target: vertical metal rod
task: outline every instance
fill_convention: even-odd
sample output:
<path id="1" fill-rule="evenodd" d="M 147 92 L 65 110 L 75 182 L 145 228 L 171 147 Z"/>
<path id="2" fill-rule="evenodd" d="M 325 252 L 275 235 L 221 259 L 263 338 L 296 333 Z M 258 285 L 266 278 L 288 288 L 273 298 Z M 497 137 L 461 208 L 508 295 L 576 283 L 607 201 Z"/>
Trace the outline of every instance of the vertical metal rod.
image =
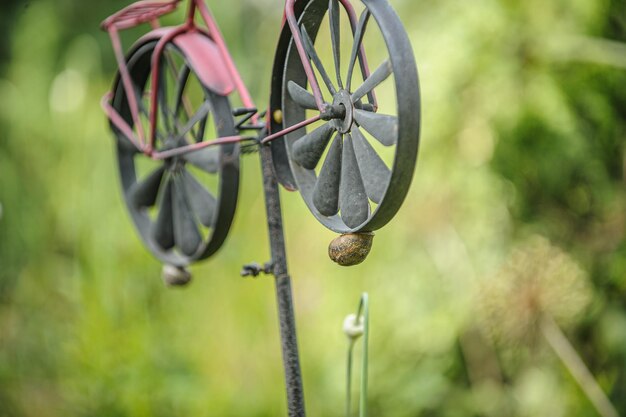
<path id="1" fill-rule="evenodd" d="M 260 151 L 269 234 L 272 266 L 272 272 L 275 278 L 276 293 L 279 319 L 281 343 L 284 367 L 289 417 L 305 417 L 304 397 L 295 324 L 295 318 L 292 299 L 291 280 L 287 270 L 286 254 L 282 222 L 282 216 L 278 184 L 273 168 L 271 151 L 269 146 L 261 146 Z"/>

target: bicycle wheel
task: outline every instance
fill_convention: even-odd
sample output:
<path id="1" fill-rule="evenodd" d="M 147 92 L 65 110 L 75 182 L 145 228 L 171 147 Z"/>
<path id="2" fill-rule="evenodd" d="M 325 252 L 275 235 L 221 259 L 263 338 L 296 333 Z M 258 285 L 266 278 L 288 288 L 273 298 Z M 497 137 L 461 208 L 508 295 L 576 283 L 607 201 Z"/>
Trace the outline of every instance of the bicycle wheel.
<path id="1" fill-rule="evenodd" d="M 275 143 L 274 157 L 277 172 L 291 171 L 280 181 L 288 187 L 291 178 L 313 214 L 329 229 L 342 233 L 373 231 L 383 226 L 396 214 L 408 191 L 414 170 L 419 142 L 420 102 L 417 69 L 408 37 L 397 15 L 385 0 L 364 0 L 354 6 L 357 10 L 352 21 L 339 0 L 310 0 L 296 5 L 296 14 L 305 52 L 312 65 L 326 104 L 333 112 L 333 116 L 287 135 L 284 140 Z M 286 29 L 278 49 L 274 70 L 271 106 L 272 114 L 283 116 L 272 121 L 273 129 L 289 127 L 319 113 L 295 43 L 290 31 Z M 357 53 L 363 48 L 364 59 Z"/>
<path id="2" fill-rule="evenodd" d="M 117 139 L 117 157 L 124 198 L 131 217 L 144 243 L 157 258 L 168 264 L 183 266 L 212 255 L 223 244 L 231 225 L 237 201 L 239 180 L 239 144 L 230 144 L 210 147 L 191 153 L 162 160 L 154 160 L 137 150 L 121 132 L 111 125 Z M 174 44 L 168 44 L 160 62 L 155 150 L 163 151 L 235 134 L 234 120 L 228 99 L 212 92 L 201 83 L 192 64 Z M 127 58 L 128 69 L 138 98 L 141 123 L 145 132 L 149 131 L 149 99 L 153 73 L 151 61 L 157 41 L 150 41 L 134 48 Z M 118 75 L 114 88 L 113 106 L 132 128 L 134 124 L 126 92 Z"/>

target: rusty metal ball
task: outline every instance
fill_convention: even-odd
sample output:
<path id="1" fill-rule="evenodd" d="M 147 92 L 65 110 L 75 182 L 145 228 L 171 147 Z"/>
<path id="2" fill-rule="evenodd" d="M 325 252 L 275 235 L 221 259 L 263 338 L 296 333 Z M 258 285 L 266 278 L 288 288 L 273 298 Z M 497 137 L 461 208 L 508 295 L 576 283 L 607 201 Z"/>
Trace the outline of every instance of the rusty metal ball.
<path id="1" fill-rule="evenodd" d="M 330 242 L 328 250 L 329 258 L 341 266 L 351 266 L 359 264 L 365 260 L 371 250 L 374 234 L 369 232 L 367 233 L 358 233 L 342 234 Z"/>
<path id="2" fill-rule="evenodd" d="M 192 276 L 190 272 L 185 268 L 166 264 L 163 266 L 162 273 L 162 278 L 166 286 L 185 286 L 192 280 Z"/>

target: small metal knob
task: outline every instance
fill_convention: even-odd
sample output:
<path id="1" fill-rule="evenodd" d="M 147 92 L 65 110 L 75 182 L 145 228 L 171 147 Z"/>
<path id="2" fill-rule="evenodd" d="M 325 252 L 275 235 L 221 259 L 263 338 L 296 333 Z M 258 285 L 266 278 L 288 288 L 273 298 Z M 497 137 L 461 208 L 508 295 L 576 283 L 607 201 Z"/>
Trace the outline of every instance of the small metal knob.
<path id="1" fill-rule="evenodd" d="M 178 267 L 173 265 L 165 264 L 162 269 L 162 278 L 166 286 L 170 287 L 177 286 L 184 286 L 188 284 L 192 279 L 192 275 L 186 268 L 182 267 Z"/>
<path id="2" fill-rule="evenodd" d="M 342 266 L 351 266 L 359 264 L 365 260 L 371 250 L 374 234 L 369 232 L 364 233 L 357 233 L 343 234 L 331 241 L 329 245 L 328 252 L 329 256 L 333 261 Z"/>

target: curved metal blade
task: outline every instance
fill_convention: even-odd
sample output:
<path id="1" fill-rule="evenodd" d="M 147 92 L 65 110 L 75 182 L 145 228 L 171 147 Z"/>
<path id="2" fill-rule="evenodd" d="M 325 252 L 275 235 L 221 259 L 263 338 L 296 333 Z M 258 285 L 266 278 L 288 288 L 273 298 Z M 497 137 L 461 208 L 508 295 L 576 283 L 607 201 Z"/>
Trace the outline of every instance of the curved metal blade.
<path id="1" fill-rule="evenodd" d="M 325 84 L 332 95 L 335 95 L 337 92 L 320 59 L 315 50 L 313 43 L 304 26 L 302 26 L 302 39 L 304 47 L 308 55 L 313 62 L 322 77 Z"/>
<path id="2" fill-rule="evenodd" d="M 343 84 L 341 79 L 340 62 L 340 27 L 339 4 L 338 0 L 329 0 L 329 17 L 331 33 L 331 40 L 333 52 L 336 75 L 337 82 L 340 89 L 343 89 Z"/>
<path id="3" fill-rule="evenodd" d="M 322 215 L 327 216 L 331 216 L 339 212 L 339 191 L 341 176 L 342 153 L 343 143 L 342 135 L 338 133 L 332 143 L 319 175 L 313 191 L 313 204 Z"/>
<path id="4" fill-rule="evenodd" d="M 153 226 L 152 233 L 154 239 L 159 246 L 164 250 L 171 249 L 174 245 L 173 221 L 172 206 L 172 184 L 170 179 L 167 179 L 160 198 L 159 210 L 156 221 Z"/>
<path id="5" fill-rule="evenodd" d="M 295 141 L 292 148 L 293 158 L 298 164 L 308 169 L 314 169 L 317 165 L 327 145 L 334 130 L 334 127 L 329 123 L 328 123 L 321 126 L 304 136 Z"/>
<path id="6" fill-rule="evenodd" d="M 350 135 L 346 135 L 344 142 L 342 159 L 341 178 L 339 193 L 339 203 L 341 211 L 341 218 L 348 227 L 355 228 L 366 221 L 369 215 L 370 207 L 361 175 Z"/>
<path id="7" fill-rule="evenodd" d="M 202 224 L 206 227 L 212 227 L 217 205 L 217 200 L 194 176 L 184 169 L 182 172 L 182 180 L 192 209 Z"/>
<path id="8" fill-rule="evenodd" d="M 360 126 L 364 128 L 369 133 L 381 143 L 386 146 L 390 146 L 396 143 L 398 134 L 398 120 L 396 116 L 380 114 L 357 109 L 354 109 L 354 118 Z"/>
<path id="9" fill-rule="evenodd" d="M 308 109 L 317 109 L 317 105 L 314 96 L 309 92 L 305 89 L 294 82 L 290 80 L 287 86 L 289 93 L 293 100 L 302 107 Z"/>
<path id="10" fill-rule="evenodd" d="M 128 193 L 130 200 L 135 207 L 151 207 L 155 205 L 157 198 L 158 192 L 165 170 L 164 166 L 162 166 L 154 171 L 144 179 L 133 184 Z"/>
<path id="11" fill-rule="evenodd" d="M 390 178 L 391 172 L 383 161 L 357 127 L 353 127 L 352 132 L 352 137 L 355 153 L 367 195 L 371 200 L 378 204 L 382 201 Z"/>
<path id="12" fill-rule="evenodd" d="M 210 146 L 200 150 L 188 153 L 183 155 L 182 158 L 193 165 L 202 170 L 209 173 L 215 173 L 219 170 L 220 156 L 220 149 L 216 146 Z"/>
<path id="13" fill-rule="evenodd" d="M 354 40 L 353 47 L 351 53 L 348 70 L 346 82 L 346 89 L 350 91 L 353 72 L 359 50 L 360 50 L 364 34 L 371 14 L 368 8 L 366 8 L 361 15 L 358 24 L 357 28 L 354 35 Z"/>
<path id="14" fill-rule="evenodd" d="M 353 101 L 357 101 L 371 91 L 390 76 L 393 70 L 390 60 L 386 60 L 372 73 L 356 91 L 351 96 Z"/>
<path id="15" fill-rule="evenodd" d="M 202 243 L 202 237 L 195 222 L 192 210 L 187 199 L 183 181 L 181 177 L 177 176 L 173 177 L 172 200 L 173 218 L 174 234 L 174 238 L 176 245 L 184 255 L 191 256 L 195 253 Z"/>

